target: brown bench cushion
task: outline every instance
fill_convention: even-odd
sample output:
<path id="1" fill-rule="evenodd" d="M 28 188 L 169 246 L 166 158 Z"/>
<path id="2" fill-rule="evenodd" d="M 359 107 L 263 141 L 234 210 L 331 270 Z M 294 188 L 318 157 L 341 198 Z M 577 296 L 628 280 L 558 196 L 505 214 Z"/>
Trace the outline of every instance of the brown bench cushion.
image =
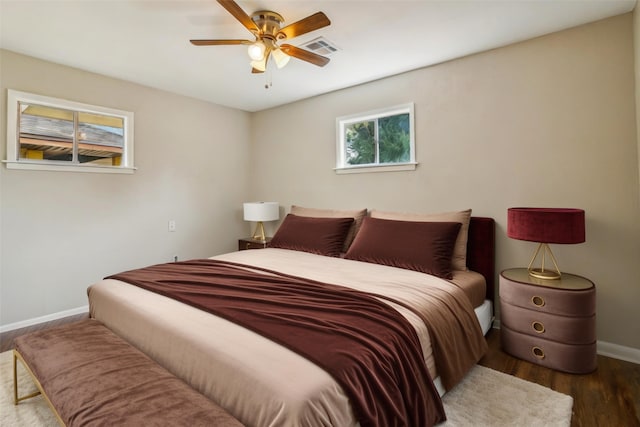
<path id="1" fill-rule="evenodd" d="M 243 425 L 215 403 L 199 393 L 113 333 L 98 321 L 90 319 L 21 336 L 15 340 L 15 347 L 40 383 L 45 393 L 67 426 L 93 426 L 100 425 L 137 426 L 146 425 L 161 426 L 239 426 Z"/>

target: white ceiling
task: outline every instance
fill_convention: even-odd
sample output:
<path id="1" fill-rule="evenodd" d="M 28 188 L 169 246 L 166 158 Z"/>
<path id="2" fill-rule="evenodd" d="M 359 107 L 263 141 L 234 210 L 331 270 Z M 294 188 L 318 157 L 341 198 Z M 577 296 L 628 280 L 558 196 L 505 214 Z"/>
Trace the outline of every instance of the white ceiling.
<path id="1" fill-rule="evenodd" d="M 237 0 L 247 15 L 258 10 L 273 10 L 284 16 L 286 25 L 322 10 L 332 22 L 331 26 L 292 39 L 291 44 L 298 45 L 322 35 L 341 49 L 329 57 L 331 61 L 324 69 L 293 58 L 284 69 L 277 69 L 270 63 L 271 72 L 251 75 L 246 46 L 218 46 L 196 47 L 187 42 L 193 38 L 231 38 L 252 39 L 251 34 L 214 0 L 0 0 L 0 47 L 47 60 L 248 111 L 256 111 L 520 41 L 633 10 L 636 0 L 422 0 L 403 1 L 341 0 Z M 273 82 L 270 89 L 264 88 L 268 75 Z"/>

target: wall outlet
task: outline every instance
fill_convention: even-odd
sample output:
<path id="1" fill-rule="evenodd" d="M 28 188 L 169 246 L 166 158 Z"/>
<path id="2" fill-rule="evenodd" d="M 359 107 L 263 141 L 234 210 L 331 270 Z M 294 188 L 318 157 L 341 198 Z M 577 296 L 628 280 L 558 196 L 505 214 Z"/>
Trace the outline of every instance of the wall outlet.
<path id="1" fill-rule="evenodd" d="M 168 231 L 171 232 L 175 232 L 176 230 L 176 221 L 174 220 L 169 220 L 168 223 Z"/>

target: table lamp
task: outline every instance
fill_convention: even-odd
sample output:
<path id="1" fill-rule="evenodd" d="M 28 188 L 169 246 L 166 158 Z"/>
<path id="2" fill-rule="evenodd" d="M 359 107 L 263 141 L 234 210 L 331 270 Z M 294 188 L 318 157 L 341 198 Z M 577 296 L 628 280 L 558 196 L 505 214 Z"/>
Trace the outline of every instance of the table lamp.
<path id="1" fill-rule="evenodd" d="M 252 239 L 258 240 L 262 242 L 266 241 L 263 223 L 265 221 L 274 221 L 279 219 L 279 206 L 278 202 L 248 202 L 243 204 L 244 218 L 245 221 L 250 221 L 257 222 L 256 228 L 253 234 Z"/>
<path id="2" fill-rule="evenodd" d="M 561 278 L 561 273 L 556 260 L 548 244 L 552 243 L 563 244 L 575 244 L 585 242 L 585 210 L 569 208 L 544 208 L 516 207 L 508 209 L 507 228 L 508 237 L 515 239 L 535 242 L 539 243 L 528 266 L 529 275 L 536 278 L 553 280 Z M 545 257 L 548 253 L 556 270 L 545 268 Z M 541 265 L 538 269 L 532 267 L 534 262 L 539 255 L 541 256 Z"/>

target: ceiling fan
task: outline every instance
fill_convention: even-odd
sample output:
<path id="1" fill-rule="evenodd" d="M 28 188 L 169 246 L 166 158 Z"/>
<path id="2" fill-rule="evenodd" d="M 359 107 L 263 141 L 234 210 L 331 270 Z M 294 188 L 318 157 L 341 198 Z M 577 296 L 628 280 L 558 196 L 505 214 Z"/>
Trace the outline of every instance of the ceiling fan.
<path id="1" fill-rule="evenodd" d="M 285 67 L 291 56 L 321 67 L 325 66 L 330 60 L 325 57 L 304 49 L 288 44 L 279 45 L 278 42 L 290 39 L 327 26 L 331 23 L 324 13 L 318 12 L 301 20 L 281 28 L 284 18 L 279 14 L 272 11 L 257 11 L 250 16 L 233 0 L 217 0 L 221 5 L 254 35 L 255 40 L 229 39 L 219 39 L 189 40 L 194 45 L 199 46 L 222 45 L 247 45 L 249 55 L 251 59 L 252 73 L 261 73 L 265 72 L 269 58 L 272 57 L 278 68 Z"/>

